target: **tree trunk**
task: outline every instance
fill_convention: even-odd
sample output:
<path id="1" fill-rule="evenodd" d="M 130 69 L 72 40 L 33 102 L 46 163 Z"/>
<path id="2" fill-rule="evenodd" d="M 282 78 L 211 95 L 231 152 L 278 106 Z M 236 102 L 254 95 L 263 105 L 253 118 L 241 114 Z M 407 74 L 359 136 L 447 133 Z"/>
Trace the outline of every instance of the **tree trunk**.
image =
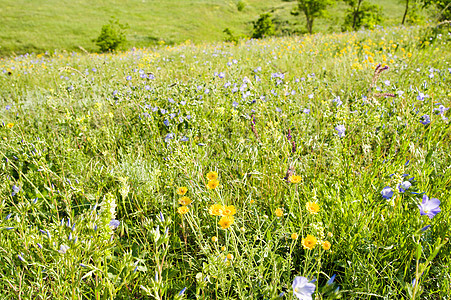
<path id="1" fill-rule="evenodd" d="M 353 23 L 352 27 L 354 31 L 356 29 L 355 26 L 356 28 L 357 18 L 358 16 L 361 3 L 364 0 L 359 0 L 357 6 L 354 10 Z"/>
<path id="2" fill-rule="evenodd" d="M 406 0 L 406 6 L 402 21 L 402 25 L 404 25 L 405 21 L 408 11 L 409 5 L 408 7 L 409 3 L 409 0 Z"/>

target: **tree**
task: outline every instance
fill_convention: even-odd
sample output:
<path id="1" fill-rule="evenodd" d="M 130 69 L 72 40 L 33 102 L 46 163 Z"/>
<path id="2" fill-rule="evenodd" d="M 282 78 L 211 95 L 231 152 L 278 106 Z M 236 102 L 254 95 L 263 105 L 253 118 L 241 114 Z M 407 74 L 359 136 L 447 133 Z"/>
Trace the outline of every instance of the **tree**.
<path id="1" fill-rule="evenodd" d="M 420 0 L 420 1 L 423 5 L 423 7 L 427 7 L 434 6 L 438 9 L 438 13 L 437 17 L 438 21 L 451 20 L 451 0 Z"/>
<path id="2" fill-rule="evenodd" d="M 271 14 L 269 13 L 262 13 L 259 18 L 254 24 L 253 34 L 252 37 L 255 38 L 262 38 L 274 35 L 275 34 L 275 30 L 274 25 L 271 18 Z"/>
<path id="3" fill-rule="evenodd" d="M 356 29 L 357 21 L 360 11 L 361 3 L 362 5 L 363 0 L 344 0 L 344 2 L 351 6 L 351 10 L 349 14 L 352 18 L 352 29 L 354 30 Z"/>
<path id="4" fill-rule="evenodd" d="M 382 11 L 379 5 L 372 4 L 367 2 L 363 0 L 345 0 L 343 1 L 352 7 L 347 11 L 342 29 L 343 31 L 352 29 L 355 30 L 360 29 L 362 26 L 372 28 L 373 26 L 382 22 Z"/>
<path id="5" fill-rule="evenodd" d="M 325 16 L 326 10 L 327 7 L 335 3 L 335 0 L 298 0 L 298 6 L 299 10 L 305 13 L 307 23 L 306 26 L 309 33 L 311 34 L 313 30 L 313 23 L 316 18 Z"/>
<path id="6" fill-rule="evenodd" d="M 406 4 L 405 10 L 402 21 L 402 25 L 404 25 L 406 17 L 408 12 L 409 6 L 409 0 L 405 0 Z"/>

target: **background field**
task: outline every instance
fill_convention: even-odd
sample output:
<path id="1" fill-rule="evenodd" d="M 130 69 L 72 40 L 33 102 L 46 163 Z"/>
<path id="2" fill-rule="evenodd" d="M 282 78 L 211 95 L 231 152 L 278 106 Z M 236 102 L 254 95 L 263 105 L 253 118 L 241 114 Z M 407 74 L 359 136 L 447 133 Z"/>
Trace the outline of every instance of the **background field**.
<path id="1" fill-rule="evenodd" d="M 247 5 L 243 11 L 237 11 L 236 1 L 226 0 L 195 1 L 189 0 L 166 0 L 162 1 L 142 0 L 97 0 L 93 1 L 83 0 L 54 0 L 50 1 L 40 0 L 0 0 L 0 55 L 24 54 L 33 52 L 42 53 L 56 49 L 80 52 L 79 45 L 91 52 L 99 50 L 92 41 L 99 35 L 101 27 L 108 22 L 111 16 L 115 16 L 123 23 L 128 23 L 131 28 L 127 31 L 128 47 L 140 47 L 153 45 L 161 41 L 168 43 L 180 43 L 189 39 L 194 42 L 221 41 L 225 37 L 223 30 L 228 27 L 238 34 L 250 34 L 252 30 L 252 22 L 257 20 L 261 13 L 270 11 L 285 30 L 292 31 L 305 31 L 305 17 L 301 15 L 296 17 L 289 14 L 297 2 L 246 0 Z M 331 8 L 327 18 L 315 21 L 314 30 L 324 32 L 340 32 L 346 7 L 340 0 L 337 5 Z M 396 0 L 382 0 L 380 1 L 369 1 L 382 6 L 384 15 L 383 26 L 400 24 L 405 4 Z"/>

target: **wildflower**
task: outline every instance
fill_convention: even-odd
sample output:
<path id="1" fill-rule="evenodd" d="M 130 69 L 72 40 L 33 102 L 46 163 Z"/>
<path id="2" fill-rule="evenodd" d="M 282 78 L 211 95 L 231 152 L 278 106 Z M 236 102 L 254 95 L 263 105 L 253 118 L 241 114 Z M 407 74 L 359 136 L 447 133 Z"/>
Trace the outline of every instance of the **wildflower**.
<path id="1" fill-rule="evenodd" d="M 278 217 L 282 217 L 283 215 L 283 210 L 279 208 L 275 210 L 275 215 Z"/>
<path id="2" fill-rule="evenodd" d="M 213 204 L 215 205 L 210 206 L 209 211 L 210 215 L 218 216 L 222 216 L 223 214 L 224 207 L 222 205 L 218 204 Z"/>
<path id="3" fill-rule="evenodd" d="M 318 204 L 314 202 L 310 202 L 310 201 L 306 203 L 306 208 L 309 212 L 311 214 L 317 214 L 319 212 L 319 208 L 320 209 Z"/>
<path id="4" fill-rule="evenodd" d="M 235 214 L 236 212 L 236 210 L 234 206 L 232 205 L 228 206 L 224 206 L 223 208 L 223 212 L 222 215 L 225 216 L 231 216 Z"/>
<path id="5" fill-rule="evenodd" d="M 411 187 L 412 184 L 409 181 L 405 181 L 401 183 L 398 188 L 401 193 L 404 193 L 407 189 Z"/>
<path id="6" fill-rule="evenodd" d="M 183 206 L 179 207 L 177 211 L 178 211 L 178 213 L 182 215 L 186 214 L 189 210 L 190 209 L 186 206 Z"/>
<path id="7" fill-rule="evenodd" d="M 345 135 L 345 131 L 346 129 L 344 125 L 339 125 L 335 127 L 335 131 L 336 129 L 339 137 L 344 137 Z"/>
<path id="8" fill-rule="evenodd" d="M 188 205 L 192 203 L 192 201 L 189 197 L 185 196 L 184 196 L 178 200 L 179 204 L 184 206 Z"/>
<path id="9" fill-rule="evenodd" d="M 109 225 L 113 230 L 118 228 L 120 224 L 120 221 L 114 219 L 110 221 Z"/>
<path id="10" fill-rule="evenodd" d="M 313 236 L 309 234 L 308 233 L 307 237 L 302 239 L 302 244 L 304 249 L 308 249 L 311 250 L 315 247 L 317 243 L 317 239 Z"/>
<path id="11" fill-rule="evenodd" d="M 213 171 L 209 171 L 211 172 L 207 173 L 207 179 L 210 180 L 216 180 L 218 179 L 218 175 L 217 172 Z"/>
<path id="12" fill-rule="evenodd" d="M 293 240 L 297 240 L 298 236 L 298 234 L 297 233 L 293 233 L 292 232 L 291 237 Z"/>
<path id="13" fill-rule="evenodd" d="M 20 187 L 15 185 L 12 186 L 12 191 L 11 196 L 15 196 L 18 192 L 19 194 L 20 188 Z"/>
<path id="14" fill-rule="evenodd" d="M 300 276 L 296 276 L 292 284 L 294 296 L 295 295 L 298 299 L 303 300 L 313 300 L 312 295 L 314 292 L 316 287 L 313 283 L 309 282 L 307 278 Z"/>
<path id="15" fill-rule="evenodd" d="M 218 180 L 209 180 L 207 184 L 207 188 L 210 189 L 215 189 L 217 186 L 218 188 L 219 182 Z"/>
<path id="16" fill-rule="evenodd" d="M 430 118 L 429 115 L 425 114 L 427 115 L 423 115 L 422 117 L 422 121 L 419 122 L 424 125 L 430 124 L 431 120 L 430 122 Z"/>
<path id="17" fill-rule="evenodd" d="M 185 292 L 187 288 L 185 287 L 179 292 L 178 296 L 182 296 Z"/>
<path id="18" fill-rule="evenodd" d="M 288 181 L 292 183 L 299 183 L 302 179 L 303 178 L 299 175 L 291 175 L 290 177 L 289 175 Z"/>
<path id="19" fill-rule="evenodd" d="M 321 243 L 323 249 L 327 251 L 328 250 L 331 248 L 331 243 L 329 241 L 325 241 Z"/>
<path id="20" fill-rule="evenodd" d="M 393 196 L 393 190 L 388 186 L 384 188 L 383 189 L 381 192 L 382 197 L 388 200 Z"/>
<path id="21" fill-rule="evenodd" d="M 218 237 L 214 236 L 211 238 L 212 242 L 217 242 L 218 241 Z"/>
<path id="22" fill-rule="evenodd" d="M 232 216 L 225 216 L 221 218 L 218 224 L 220 225 L 222 229 L 226 229 L 231 226 L 234 222 L 234 217 Z"/>
<path id="23" fill-rule="evenodd" d="M 221 251 L 225 251 L 225 246 L 222 246 L 221 249 Z"/>
<path id="24" fill-rule="evenodd" d="M 440 212 L 441 212 L 441 210 L 439 206 L 440 202 L 437 198 L 433 198 L 429 199 L 427 195 L 423 195 L 423 199 L 421 204 L 418 205 L 420 212 L 421 215 L 426 215 L 431 219 Z"/>
<path id="25" fill-rule="evenodd" d="M 14 123 L 9 123 L 5 126 L 10 129 L 14 126 Z"/>
<path id="26" fill-rule="evenodd" d="M 61 245 L 59 250 L 58 251 L 59 253 L 64 254 L 66 253 L 69 248 L 69 246 L 65 245 Z"/>
<path id="27" fill-rule="evenodd" d="M 187 187 L 179 187 L 177 190 L 177 194 L 179 195 L 183 195 L 182 196 L 186 194 L 187 192 Z"/>
<path id="28" fill-rule="evenodd" d="M 335 280 L 336 274 L 335 274 L 331 277 L 330 278 L 326 283 L 326 285 L 330 285 L 333 284 L 334 280 Z"/>
<path id="29" fill-rule="evenodd" d="M 226 256 L 228 260 L 232 260 L 234 258 L 233 254 L 229 254 L 231 253 L 227 254 L 227 256 Z"/>

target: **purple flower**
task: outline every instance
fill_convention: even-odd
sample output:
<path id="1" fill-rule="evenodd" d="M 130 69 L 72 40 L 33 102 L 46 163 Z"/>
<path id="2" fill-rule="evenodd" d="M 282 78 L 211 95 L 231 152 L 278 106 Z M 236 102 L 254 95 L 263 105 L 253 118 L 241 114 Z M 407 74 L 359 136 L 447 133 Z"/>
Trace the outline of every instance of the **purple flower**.
<path id="1" fill-rule="evenodd" d="M 12 191 L 11 196 L 15 196 L 18 192 L 19 194 L 20 188 L 20 187 L 15 185 L 12 186 Z"/>
<path id="2" fill-rule="evenodd" d="M 300 276 L 296 276 L 292 284 L 294 296 L 295 295 L 298 299 L 303 300 L 312 300 L 312 294 L 314 293 L 316 286 L 312 283 L 309 282 L 307 278 Z"/>
<path id="3" fill-rule="evenodd" d="M 421 215 L 426 215 L 431 219 L 441 211 L 440 206 L 439 208 L 440 202 L 437 198 L 433 198 L 429 199 L 427 195 L 423 195 L 422 203 L 418 205 L 420 212 Z"/>
<path id="4" fill-rule="evenodd" d="M 130 81 L 131 79 L 132 81 L 132 75 L 131 77 L 130 75 L 126 77 L 126 80 Z"/>
<path id="5" fill-rule="evenodd" d="M 422 118 L 423 120 L 419 122 L 422 123 L 424 125 L 426 125 L 430 123 L 431 122 L 430 119 L 429 115 L 423 115 Z"/>
<path id="6" fill-rule="evenodd" d="M 383 189 L 381 192 L 382 197 L 388 200 L 393 196 L 393 189 L 392 191 L 391 187 L 388 186 L 384 188 Z"/>
<path id="7" fill-rule="evenodd" d="M 110 221 L 109 225 L 113 230 L 118 228 L 120 224 L 120 221 L 114 219 Z"/>
<path id="8" fill-rule="evenodd" d="M 306 108 L 303 110 L 303 113 L 308 114 L 310 113 L 310 109 Z"/>
<path id="9" fill-rule="evenodd" d="M 409 181 L 405 181 L 401 183 L 398 188 L 401 193 L 404 193 L 407 189 L 411 187 L 412 184 Z"/>
<path id="10" fill-rule="evenodd" d="M 346 129 L 344 125 L 339 125 L 335 127 L 335 131 L 336 129 L 339 137 L 344 137 L 345 135 L 345 133 Z"/>

